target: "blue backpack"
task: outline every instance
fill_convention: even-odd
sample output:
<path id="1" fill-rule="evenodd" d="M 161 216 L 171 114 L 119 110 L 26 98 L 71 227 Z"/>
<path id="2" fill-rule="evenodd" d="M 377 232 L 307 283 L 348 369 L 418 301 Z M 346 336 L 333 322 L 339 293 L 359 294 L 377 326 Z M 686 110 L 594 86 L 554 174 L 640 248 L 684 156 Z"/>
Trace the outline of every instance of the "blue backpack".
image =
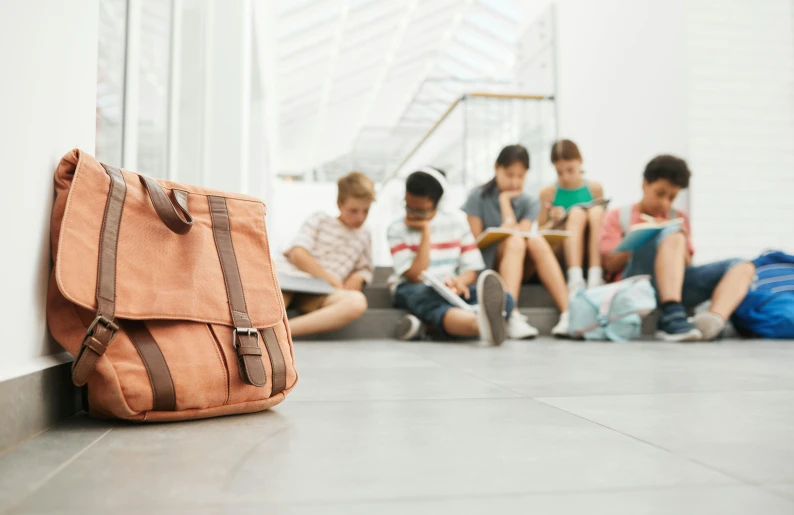
<path id="1" fill-rule="evenodd" d="M 756 276 L 747 295 L 732 317 L 731 322 L 742 335 L 766 338 L 787 339 L 794 338 L 794 256 L 777 251 L 771 251 L 762 255 L 753 261 L 756 268 Z"/>

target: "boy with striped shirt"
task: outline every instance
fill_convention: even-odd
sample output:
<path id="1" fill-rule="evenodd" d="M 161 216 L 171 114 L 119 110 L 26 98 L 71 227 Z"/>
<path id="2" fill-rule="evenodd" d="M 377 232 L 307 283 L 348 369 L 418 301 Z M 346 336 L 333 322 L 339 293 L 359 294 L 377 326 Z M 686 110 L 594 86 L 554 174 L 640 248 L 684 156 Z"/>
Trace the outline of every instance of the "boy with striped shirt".
<path id="1" fill-rule="evenodd" d="M 508 336 L 505 322 L 513 308 L 514 302 L 511 296 L 505 292 L 501 278 L 493 271 L 478 273 L 486 267 L 468 224 L 463 220 L 437 208 L 447 186 L 444 174 L 433 168 L 425 167 L 409 176 L 406 183 L 406 217 L 393 222 L 387 231 L 395 271 L 390 281 L 393 288 L 395 306 L 410 312 L 399 329 L 398 336 L 404 339 L 414 339 L 419 333 L 421 322 L 431 325 L 443 336 L 470 337 L 478 336 L 492 345 L 500 345 Z M 455 307 L 432 288 L 423 283 L 420 276 L 423 272 L 443 281 L 455 293 L 477 309 L 467 310 Z"/>

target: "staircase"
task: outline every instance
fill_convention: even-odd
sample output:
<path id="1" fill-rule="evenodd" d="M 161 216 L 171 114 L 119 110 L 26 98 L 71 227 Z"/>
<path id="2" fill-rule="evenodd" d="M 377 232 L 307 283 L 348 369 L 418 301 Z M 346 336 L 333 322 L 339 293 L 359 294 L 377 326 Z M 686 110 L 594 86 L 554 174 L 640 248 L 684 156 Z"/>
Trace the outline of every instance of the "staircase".
<path id="1" fill-rule="evenodd" d="M 397 324 L 406 311 L 393 308 L 390 292 L 386 284 L 391 268 L 376 268 L 373 283 L 364 289 L 364 293 L 367 298 L 369 307 L 364 316 L 341 330 L 317 336 L 295 339 L 298 340 L 344 340 L 367 339 L 393 339 Z M 542 285 L 531 284 L 522 286 L 518 306 L 520 312 L 528 317 L 529 323 L 537 328 L 542 335 L 549 335 L 552 327 L 558 322 L 559 314 L 550 295 Z M 655 327 L 656 317 L 652 316 L 645 320 L 644 334 L 652 334 Z M 290 316 L 298 315 L 291 312 Z"/>

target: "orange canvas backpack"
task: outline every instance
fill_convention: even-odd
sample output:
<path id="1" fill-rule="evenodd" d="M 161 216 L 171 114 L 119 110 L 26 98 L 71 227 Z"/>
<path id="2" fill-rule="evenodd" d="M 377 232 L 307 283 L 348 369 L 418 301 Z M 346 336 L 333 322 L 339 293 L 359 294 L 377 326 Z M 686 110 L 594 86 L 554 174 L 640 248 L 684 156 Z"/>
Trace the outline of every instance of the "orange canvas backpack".
<path id="1" fill-rule="evenodd" d="M 87 387 L 89 410 L 92 416 L 143 421 L 173 421 L 266 410 L 282 401 L 297 382 L 292 343 L 284 307 L 270 253 L 265 223 L 265 205 L 256 198 L 152 179 L 100 163 L 84 152 L 75 149 L 62 159 L 55 174 L 56 197 L 53 210 L 51 231 L 54 265 L 49 283 L 47 317 L 51 335 L 76 358 L 71 369 L 74 384 Z"/>

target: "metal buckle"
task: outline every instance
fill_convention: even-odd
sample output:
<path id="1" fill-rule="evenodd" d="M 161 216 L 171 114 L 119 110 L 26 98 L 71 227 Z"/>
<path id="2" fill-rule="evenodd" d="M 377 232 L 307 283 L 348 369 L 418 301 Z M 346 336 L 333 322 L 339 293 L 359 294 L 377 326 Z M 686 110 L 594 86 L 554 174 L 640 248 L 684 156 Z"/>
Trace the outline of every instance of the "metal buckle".
<path id="1" fill-rule="evenodd" d="M 86 338 L 93 335 L 94 330 L 96 326 L 100 323 L 104 326 L 110 331 L 111 331 L 111 335 L 106 345 L 110 344 L 117 334 L 120 328 L 116 323 L 102 315 L 98 315 L 90 325 L 86 332 Z"/>
<path id="2" fill-rule="evenodd" d="M 254 336 L 256 340 L 258 346 L 258 340 L 259 334 L 257 328 L 242 328 L 236 327 L 233 331 L 233 348 L 237 349 L 239 345 L 238 345 L 237 341 L 239 334 L 244 334 L 248 336 Z"/>

